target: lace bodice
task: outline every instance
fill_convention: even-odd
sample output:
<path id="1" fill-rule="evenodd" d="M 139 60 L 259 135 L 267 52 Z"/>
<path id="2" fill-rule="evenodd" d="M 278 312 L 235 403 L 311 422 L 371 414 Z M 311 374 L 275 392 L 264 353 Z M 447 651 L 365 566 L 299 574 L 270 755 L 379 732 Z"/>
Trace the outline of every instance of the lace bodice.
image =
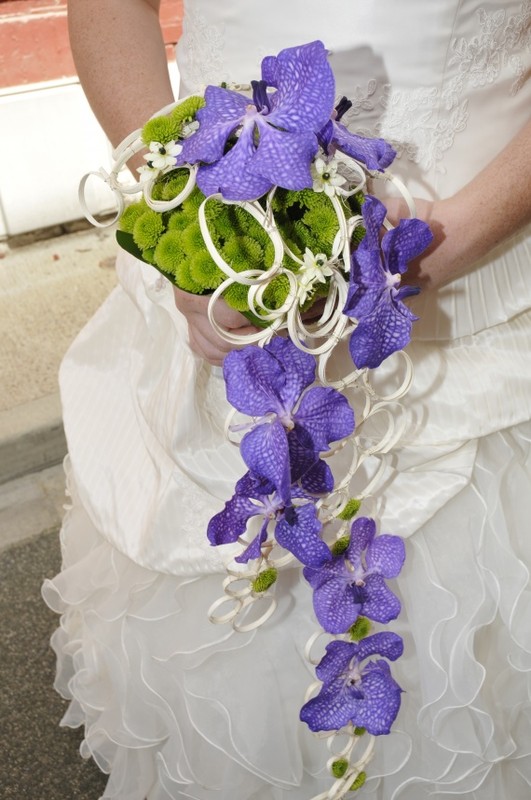
<path id="1" fill-rule="evenodd" d="M 529 119 L 531 106 L 531 0 L 411 0 L 406 4 L 390 0 L 331 0 L 326 6 L 317 0 L 223 0 L 186 0 L 183 33 L 177 52 L 183 95 L 199 89 L 207 83 L 244 82 L 259 77 L 261 58 L 285 47 L 319 38 L 329 47 L 339 95 L 346 94 L 354 104 L 345 120 L 356 132 L 384 137 L 394 144 L 399 156 L 392 167 L 417 197 L 449 197 L 482 169 Z M 523 263 L 529 255 L 524 243 L 519 245 L 516 265 L 503 263 L 511 274 L 510 307 L 497 297 L 488 297 L 485 286 L 469 286 L 470 275 L 458 280 L 458 294 L 487 294 L 481 309 L 457 309 L 455 295 L 446 302 L 442 292 L 436 300 L 418 299 L 424 318 L 416 333 L 429 337 L 470 333 L 507 318 L 530 304 L 531 296 Z M 495 278 L 490 265 L 474 271 L 489 283 Z M 460 323 L 452 318 L 455 312 L 461 317 Z"/>

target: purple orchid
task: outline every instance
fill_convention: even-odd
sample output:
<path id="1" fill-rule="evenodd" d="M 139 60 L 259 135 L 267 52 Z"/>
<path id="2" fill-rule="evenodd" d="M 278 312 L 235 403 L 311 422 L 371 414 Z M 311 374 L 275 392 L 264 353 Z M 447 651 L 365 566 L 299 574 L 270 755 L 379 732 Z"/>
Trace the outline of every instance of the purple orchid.
<path id="1" fill-rule="evenodd" d="M 357 643 L 336 640 L 327 645 L 325 655 L 316 669 L 317 677 L 324 682 L 319 694 L 306 703 L 301 710 L 300 717 L 314 732 L 340 729 L 349 723 L 364 728 L 373 735 L 388 734 L 400 708 L 401 687 L 393 680 L 388 663 L 382 660 L 363 662 L 372 655 L 379 655 L 393 661 L 400 657 L 403 651 L 403 642 L 399 636 L 390 632 L 381 632 L 368 637 Z"/>
<path id="2" fill-rule="evenodd" d="M 315 380 L 315 358 L 295 346 L 290 340 L 276 337 L 262 349 L 252 345 L 231 352 L 226 356 L 223 367 L 228 401 L 239 411 L 257 419 L 255 425 L 242 439 L 240 449 L 244 462 L 255 475 L 270 480 L 282 501 L 288 502 L 291 495 L 291 485 L 299 480 L 303 489 L 316 493 L 330 491 L 333 480 L 328 466 L 319 460 L 319 453 L 328 450 L 331 443 L 349 436 L 354 431 L 354 414 L 346 398 L 334 389 L 319 386 L 307 389 Z"/>
<path id="3" fill-rule="evenodd" d="M 352 254 L 351 263 L 350 287 L 343 313 L 358 320 L 358 324 L 351 336 L 349 345 L 352 358 L 356 366 L 374 368 L 380 365 L 385 358 L 406 346 L 411 337 L 412 322 L 417 318 L 403 302 L 406 297 L 418 294 L 420 289 L 408 286 L 401 286 L 401 277 L 410 261 L 418 256 L 431 242 L 433 237 L 428 225 L 419 219 L 401 220 L 398 226 L 384 235 L 380 244 L 380 233 L 386 212 L 385 206 L 377 199 L 367 195 L 362 207 L 362 212 L 366 233 L 358 248 Z"/>
<path id="4" fill-rule="evenodd" d="M 339 120 L 353 104 L 344 96 L 339 102 L 332 117 L 321 130 L 318 135 L 320 145 L 327 155 L 332 151 L 339 150 L 352 158 L 365 164 L 369 169 L 382 171 L 391 164 L 396 155 L 396 151 L 382 138 L 371 138 L 351 133 Z"/>
<path id="5" fill-rule="evenodd" d="M 288 189 L 299 190 L 313 186 L 309 167 L 318 149 L 317 135 L 329 118 L 333 109 L 335 86 L 334 76 L 327 59 L 327 52 L 322 42 L 316 41 L 308 44 L 283 50 L 275 57 L 267 57 L 262 63 L 262 80 L 252 82 L 253 99 L 222 87 L 208 86 L 205 92 L 205 106 L 198 111 L 199 130 L 184 142 L 178 163 L 201 163 L 197 176 L 197 185 L 206 196 L 220 192 L 226 200 L 255 200 L 276 185 Z M 226 152 L 227 141 L 233 136 L 237 137 L 233 146 Z M 267 87 L 274 87 L 275 91 L 269 92 Z"/>
<path id="6" fill-rule="evenodd" d="M 208 526 L 207 534 L 211 544 L 216 545 L 234 542 L 245 532 L 249 519 L 254 516 L 263 517 L 263 522 L 260 531 L 242 554 L 235 559 L 238 563 L 245 563 L 260 556 L 261 546 L 267 538 L 269 524 L 275 520 L 274 536 L 279 545 L 290 551 L 305 565 L 318 566 L 331 557 L 329 548 L 319 536 L 322 526 L 318 518 L 318 513 L 312 498 L 296 487 L 292 491 L 292 496 L 296 503 L 282 501 L 271 482 L 256 477 L 248 472 L 237 482 L 235 495 L 225 504 L 225 508 L 211 519 Z"/>
<path id="7" fill-rule="evenodd" d="M 314 590 L 313 599 L 314 610 L 320 623 L 327 632 L 337 634 L 346 632 L 360 614 L 378 622 L 387 623 L 399 615 L 401 607 L 400 601 L 386 585 L 385 579 L 397 577 L 405 560 L 404 542 L 400 537 L 384 534 L 376 536 L 376 526 L 374 520 L 362 517 L 354 521 L 351 527 L 350 541 L 345 552 L 317 568 L 306 567 L 303 574 Z"/>

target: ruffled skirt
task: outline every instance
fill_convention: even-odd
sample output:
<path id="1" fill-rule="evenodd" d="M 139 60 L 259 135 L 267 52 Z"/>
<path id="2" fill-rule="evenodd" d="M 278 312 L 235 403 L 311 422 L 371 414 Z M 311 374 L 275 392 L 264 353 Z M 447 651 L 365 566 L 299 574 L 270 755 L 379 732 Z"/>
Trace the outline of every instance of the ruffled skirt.
<path id="1" fill-rule="evenodd" d="M 222 594 L 222 555 L 206 541 L 206 524 L 230 496 L 244 469 L 237 448 L 225 442 L 223 426 L 227 408 L 222 381 L 186 347 L 186 324 L 175 308 L 171 287 L 154 270 L 121 253 L 118 266 L 121 283 L 74 343 L 62 366 L 61 385 L 71 464 L 71 503 L 62 532 L 64 571 L 43 586 L 45 599 L 63 618 L 52 642 L 58 657 L 57 690 L 71 702 L 62 724 L 86 727 L 82 752 L 110 775 L 104 797 L 122 800 L 309 800 L 331 788 L 327 744 L 297 719 L 314 672 L 305 655 L 306 643 L 316 629 L 309 588 L 296 570 L 284 569 L 275 587 L 278 608 L 260 629 L 242 634 L 209 621 L 208 609 Z M 393 674 L 405 692 L 392 734 L 378 738 L 361 796 L 377 800 L 430 800 L 456 796 L 474 800 L 528 800 L 531 795 L 531 588 L 529 583 L 531 499 L 531 310 L 469 336 L 445 341 L 413 340 L 408 348 L 416 375 L 405 405 L 411 421 L 399 448 L 385 457 L 381 485 L 370 509 L 384 532 L 405 536 L 406 566 L 392 588 L 402 597 L 403 613 L 389 628 L 404 636 L 405 655 L 393 665 Z"/>
<path id="2" fill-rule="evenodd" d="M 275 615 L 259 629 L 245 634 L 208 621 L 208 606 L 222 594 L 220 575 L 178 576 L 143 567 L 116 549 L 95 526 L 80 500 L 71 480 L 72 504 L 62 529 L 63 571 L 42 588 L 46 602 L 63 617 L 52 642 L 58 658 L 57 690 L 71 701 L 62 723 L 69 727 L 86 726 L 81 755 L 93 758 L 110 777 L 103 797 L 127 800 L 194 798 L 201 800 L 309 800 L 334 783 L 326 769 L 328 746 L 297 719 L 313 674 L 305 656 L 305 644 L 315 630 L 309 589 L 296 570 L 283 571 L 276 587 L 278 606 Z M 406 566 L 396 585 L 404 610 L 392 628 L 405 637 L 405 654 L 392 669 L 403 690 L 402 706 L 391 735 L 378 738 L 361 796 L 381 800 L 432 800 L 454 796 L 475 800 L 528 800 L 531 794 L 531 589 L 527 564 L 531 564 L 531 423 L 524 423 L 478 439 L 469 480 L 408 540 Z"/>

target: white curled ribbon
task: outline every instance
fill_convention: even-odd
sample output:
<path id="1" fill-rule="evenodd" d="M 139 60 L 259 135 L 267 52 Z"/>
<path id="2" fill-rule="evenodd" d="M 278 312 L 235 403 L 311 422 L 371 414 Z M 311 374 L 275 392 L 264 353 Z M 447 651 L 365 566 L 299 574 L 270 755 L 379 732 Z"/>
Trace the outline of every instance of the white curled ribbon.
<path id="1" fill-rule="evenodd" d="M 248 632 L 256 629 L 266 622 L 273 614 L 276 609 L 277 603 L 273 593 L 270 589 L 259 593 L 254 591 L 252 583 L 259 573 L 259 568 L 252 570 L 232 570 L 228 567 L 226 576 L 223 582 L 224 595 L 213 602 L 208 611 L 209 620 L 215 624 L 225 624 L 230 623 L 236 632 Z M 265 604 L 265 609 L 258 617 L 250 622 L 245 621 L 249 614 L 250 609 L 258 603 Z M 219 611 L 225 606 L 230 607 L 223 614 Z"/>
<path id="2" fill-rule="evenodd" d="M 143 195 L 147 205 L 153 210 L 159 212 L 163 212 L 173 210 L 182 204 L 190 195 L 194 189 L 196 184 L 197 166 L 187 165 L 179 168 L 189 169 L 189 177 L 185 186 L 180 193 L 170 200 L 155 200 L 152 196 L 152 190 L 158 176 L 155 176 L 143 184 Z M 172 171 L 175 168 L 171 167 L 163 171 L 163 173 Z"/>
<path id="3" fill-rule="evenodd" d="M 83 176 L 80 182 L 78 193 L 79 202 L 83 212 L 88 221 L 96 227 L 103 228 L 110 227 L 118 221 L 124 209 L 124 196 L 138 194 L 142 192 L 149 206 L 155 210 L 160 211 L 168 210 L 177 206 L 190 194 L 195 185 L 196 167 L 190 167 L 190 178 L 179 202 L 172 201 L 154 201 L 151 197 L 151 190 L 159 173 L 145 183 L 134 181 L 128 184 L 120 183 L 118 175 L 130 159 L 146 148 L 142 138 L 142 129 L 137 129 L 131 133 L 113 149 L 111 156 L 112 166 L 110 172 L 102 167 L 96 171 L 92 171 Z M 116 213 L 111 219 L 97 220 L 88 207 L 86 196 L 87 183 L 90 177 L 95 177 L 105 182 L 114 195 L 117 207 Z M 182 98 L 169 104 L 152 115 L 150 119 L 168 114 L 189 98 Z"/>
<path id="4" fill-rule="evenodd" d="M 262 625 L 274 614 L 277 604 L 276 600 L 272 595 L 265 593 L 258 595 L 250 594 L 244 597 L 221 597 L 212 603 L 208 611 L 208 619 L 214 624 L 225 624 L 230 623 L 235 631 L 240 633 L 249 632 L 258 628 Z M 267 603 L 265 611 L 256 619 L 248 623 L 245 622 L 245 615 L 251 607 L 254 607 L 257 602 Z M 228 603 L 233 603 L 232 608 L 227 612 L 219 615 L 218 611 L 223 605 Z"/>

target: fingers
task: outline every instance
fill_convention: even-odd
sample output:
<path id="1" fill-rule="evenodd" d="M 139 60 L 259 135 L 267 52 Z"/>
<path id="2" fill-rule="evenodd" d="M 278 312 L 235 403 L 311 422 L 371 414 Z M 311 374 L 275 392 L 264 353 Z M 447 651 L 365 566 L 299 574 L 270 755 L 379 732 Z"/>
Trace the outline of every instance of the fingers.
<path id="1" fill-rule="evenodd" d="M 190 347 L 194 353 L 215 366 L 221 366 L 224 358 L 236 346 L 222 339 L 215 331 L 211 325 L 207 314 L 210 297 L 194 295 L 182 291 L 174 287 L 175 302 L 178 309 L 186 319 L 188 326 Z M 241 314 L 228 307 L 224 301 L 220 300 L 215 307 L 215 314 L 216 322 L 231 332 L 243 336 L 256 332 L 257 328 L 250 326 L 248 320 Z"/>
<path id="2" fill-rule="evenodd" d="M 235 345 L 227 342 L 216 335 L 210 326 L 206 336 L 200 328 L 192 324 L 189 327 L 189 343 L 190 347 L 194 353 L 207 361 L 214 366 L 222 366 L 225 357 L 231 350 L 238 349 Z M 249 326 L 248 327 L 237 329 L 238 333 L 243 336 L 256 332 L 256 328 Z"/>
<path id="3" fill-rule="evenodd" d="M 223 299 L 219 299 L 214 306 L 213 312 L 216 322 L 224 328 L 231 330 L 237 330 L 237 329 L 249 326 L 249 322 L 246 317 L 228 306 Z"/>
<path id="4" fill-rule="evenodd" d="M 176 287 L 173 287 L 174 291 L 175 303 L 179 311 L 188 319 L 192 316 L 197 314 L 201 317 L 207 317 L 209 303 L 211 299 L 209 295 L 196 295 L 185 292 Z M 216 321 L 222 326 L 230 330 L 248 326 L 248 320 L 241 314 L 228 306 L 223 299 L 219 299 L 215 305 L 214 312 Z"/>
<path id="5" fill-rule="evenodd" d="M 189 329 L 189 344 L 191 349 L 195 354 L 204 359 L 214 366 L 221 366 L 226 353 L 221 344 L 217 345 L 209 340 L 199 331 L 190 326 Z"/>

